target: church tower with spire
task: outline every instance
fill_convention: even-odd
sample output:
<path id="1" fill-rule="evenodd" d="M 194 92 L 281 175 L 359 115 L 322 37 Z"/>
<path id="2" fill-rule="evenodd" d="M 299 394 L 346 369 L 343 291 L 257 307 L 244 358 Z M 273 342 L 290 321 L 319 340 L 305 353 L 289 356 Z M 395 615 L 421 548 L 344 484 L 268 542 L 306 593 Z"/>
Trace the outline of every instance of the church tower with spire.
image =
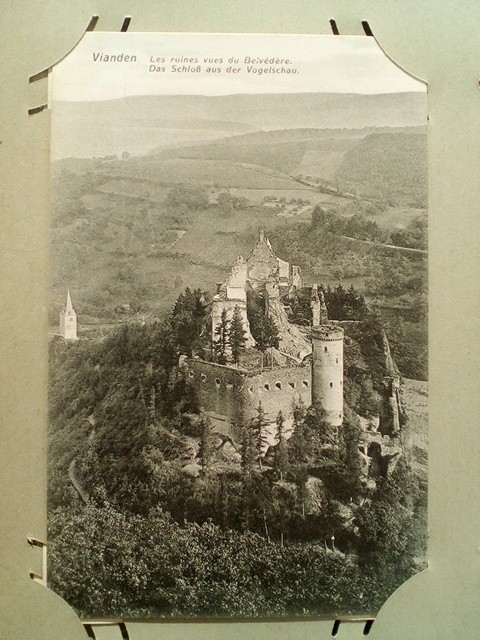
<path id="1" fill-rule="evenodd" d="M 66 340 L 77 340 L 77 315 L 72 305 L 70 293 L 68 289 L 66 304 L 64 311 L 60 313 L 60 335 Z"/>

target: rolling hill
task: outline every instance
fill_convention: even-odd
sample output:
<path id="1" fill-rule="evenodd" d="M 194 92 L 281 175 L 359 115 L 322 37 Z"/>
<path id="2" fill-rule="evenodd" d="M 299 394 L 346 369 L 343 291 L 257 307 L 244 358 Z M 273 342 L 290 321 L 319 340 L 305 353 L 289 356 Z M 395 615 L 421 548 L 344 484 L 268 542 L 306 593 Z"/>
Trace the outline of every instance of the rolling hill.
<path id="1" fill-rule="evenodd" d="M 424 125 L 426 121 L 426 96 L 424 92 L 373 95 L 351 94 L 258 94 L 219 96 L 130 96 L 122 99 L 91 102 L 55 102 L 52 107 L 52 116 L 54 135 L 52 143 L 52 158 L 57 159 L 68 157 L 97 157 L 128 152 L 132 155 L 142 154 L 154 149 L 190 144 L 260 130 L 311 128 L 320 129 L 351 129 L 367 127 L 399 127 Z"/>
<path id="2" fill-rule="evenodd" d="M 398 133 L 370 134 L 349 149 L 346 153 L 335 173 L 335 179 L 348 190 L 355 189 L 365 198 L 383 198 L 394 203 L 405 204 L 412 207 L 427 207 L 427 148 L 426 133 L 422 132 L 414 135 L 402 132 Z"/>
<path id="3" fill-rule="evenodd" d="M 250 163 L 293 175 L 301 174 L 327 180 L 341 179 L 352 184 L 366 182 L 356 165 L 357 157 L 364 173 L 368 174 L 371 165 L 375 172 L 381 171 L 382 163 L 386 166 L 393 164 L 395 170 L 405 171 L 405 182 L 412 177 L 400 164 L 408 165 L 411 159 L 421 161 L 421 177 L 425 176 L 426 156 L 419 157 L 419 154 L 426 144 L 423 127 L 387 128 L 371 128 L 346 130 L 342 129 L 327 130 L 323 129 L 296 129 L 276 130 L 238 135 L 209 143 L 158 150 L 156 154 L 162 161 L 168 159 L 191 159 L 215 160 L 245 164 Z M 146 159 L 138 159 L 142 165 L 146 166 Z M 382 151 L 381 160 L 377 163 L 378 153 Z M 364 139 L 369 139 L 366 146 Z M 359 152 L 351 151 L 358 148 Z"/>
<path id="4" fill-rule="evenodd" d="M 307 187 L 296 182 L 289 176 L 268 166 L 246 161 L 223 158 L 212 158 L 199 156 L 195 158 L 164 158 L 160 156 L 145 156 L 137 158 L 132 158 L 123 162 L 111 163 L 107 170 L 110 176 L 155 183 L 170 184 L 188 183 L 203 185 L 217 184 L 224 188 L 239 187 L 254 189 L 307 189 Z"/>

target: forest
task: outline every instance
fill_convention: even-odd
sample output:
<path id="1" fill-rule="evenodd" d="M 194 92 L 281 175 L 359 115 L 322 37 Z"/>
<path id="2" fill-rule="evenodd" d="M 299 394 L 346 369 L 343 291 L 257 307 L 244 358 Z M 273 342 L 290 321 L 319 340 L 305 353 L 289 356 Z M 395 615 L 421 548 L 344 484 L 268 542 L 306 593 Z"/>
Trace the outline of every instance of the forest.
<path id="1" fill-rule="evenodd" d="M 347 345 L 345 380 L 345 422 L 340 430 L 325 423 L 320 406 L 296 406 L 293 435 L 286 440 L 282 414 L 277 415 L 276 444 L 262 457 L 264 416 L 260 405 L 251 422 L 242 426 L 242 442 L 225 441 L 197 405 L 195 392 L 177 365 L 180 354 L 194 354 L 202 345 L 203 328 L 208 321 L 208 296 L 201 290 L 186 290 L 179 296 L 168 318 L 162 323 L 124 325 L 101 340 L 83 340 L 68 344 L 57 338 L 50 343 L 49 552 L 51 587 L 84 616 L 286 616 L 376 612 L 391 591 L 423 567 L 425 548 L 426 490 L 410 465 L 408 454 L 402 457 L 391 474 L 378 473 L 373 483 L 365 481 L 358 452 L 359 418 L 378 410 L 379 380 L 383 372 L 379 339 L 379 320 L 373 315 L 367 318 L 364 340 L 352 336 Z M 358 293 L 340 288 L 326 292 L 333 316 L 365 317 L 368 311 Z M 358 371 L 370 367 L 372 379 L 358 378 Z M 301 314 L 302 300 L 298 301 L 296 313 Z"/>

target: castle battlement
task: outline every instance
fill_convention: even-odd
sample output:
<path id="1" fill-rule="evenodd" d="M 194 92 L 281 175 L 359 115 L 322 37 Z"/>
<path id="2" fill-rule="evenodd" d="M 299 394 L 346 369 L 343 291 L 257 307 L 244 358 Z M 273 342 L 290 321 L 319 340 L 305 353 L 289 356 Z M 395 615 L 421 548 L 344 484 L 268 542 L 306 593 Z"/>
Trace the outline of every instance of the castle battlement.
<path id="1" fill-rule="evenodd" d="M 326 325 L 321 325 L 317 327 L 312 327 L 311 332 L 312 339 L 315 339 L 323 341 L 336 341 L 340 340 L 343 341 L 344 337 L 344 332 L 342 328 L 336 325 L 332 324 Z"/>
<path id="2" fill-rule="evenodd" d="M 312 401 L 312 384 L 310 364 L 306 363 L 260 369 L 258 368 L 248 370 L 192 358 L 185 361 L 187 380 L 194 386 L 200 407 L 205 411 L 223 416 L 234 425 L 239 424 L 247 424 L 256 414 L 257 406 L 261 403 L 268 422 L 274 424 L 279 411 L 284 415 L 286 427 L 292 424 L 294 407 L 300 403 L 309 406 Z"/>

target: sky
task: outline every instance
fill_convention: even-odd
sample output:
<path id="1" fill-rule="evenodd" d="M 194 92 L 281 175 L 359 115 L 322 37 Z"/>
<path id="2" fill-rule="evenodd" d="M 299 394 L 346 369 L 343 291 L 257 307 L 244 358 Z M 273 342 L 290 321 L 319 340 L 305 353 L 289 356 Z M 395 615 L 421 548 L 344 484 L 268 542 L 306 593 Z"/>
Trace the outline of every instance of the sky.
<path id="1" fill-rule="evenodd" d="M 79 101 L 93 101 L 119 98 L 129 95 L 225 95 L 240 93 L 288 93 L 323 92 L 372 94 L 414 91 L 425 91 L 425 85 L 411 77 L 388 59 L 372 37 L 352 36 L 217 34 L 106 33 L 88 32 L 71 52 L 52 69 L 50 100 Z M 135 62 L 101 62 L 102 54 L 116 55 L 121 54 L 137 57 Z M 283 67 L 298 73 L 269 73 L 261 75 L 248 71 L 247 67 L 277 69 Z M 178 57 L 197 58 L 199 63 L 185 63 L 191 69 L 201 67 L 200 71 L 175 71 L 184 65 L 171 59 Z M 247 58 L 288 59 L 289 63 L 263 63 L 249 64 Z M 222 63 L 208 63 L 203 58 L 222 58 Z M 236 73 L 228 73 L 229 66 L 241 69 Z M 221 70 L 214 73 L 206 71 L 212 67 Z M 152 71 L 152 65 L 165 71 Z M 231 63 L 229 59 L 238 59 L 238 63 Z"/>

